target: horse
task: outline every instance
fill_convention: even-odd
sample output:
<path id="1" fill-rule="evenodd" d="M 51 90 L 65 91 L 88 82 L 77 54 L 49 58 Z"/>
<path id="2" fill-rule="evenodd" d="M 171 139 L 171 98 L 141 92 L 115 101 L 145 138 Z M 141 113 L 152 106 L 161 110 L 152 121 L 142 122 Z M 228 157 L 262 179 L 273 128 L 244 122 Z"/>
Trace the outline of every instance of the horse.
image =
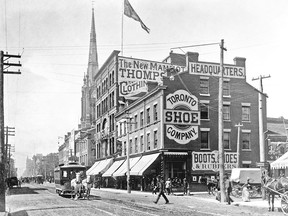
<path id="1" fill-rule="evenodd" d="M 93 183 L 91 179 L 91 177 L 89 174 L 86 179 L 82 180 L 82 183 L 83 189 L 85 192 L 85 196 L 88 200 L 89 199 L 92 186 L 92 182 Z"/>
<path id="2" fill-rule="evenodd" d="M 71 182 L 71 186 L 74 191 L 75 195 L 74 201 L 75 200 L 76 200 L 80 197 L 81 197 L 83 185 L 82 184 L 81 177 L 81 173 L 76 173 L 76 178 L 72 179 Z M 73 194 L 71 197 L 72 200 L 73 196 Z"/>
<path id="3" fill-rule="evenodd" d="M 268 204 L 269 206 L 268 211 L 274 211 L 274 201 L 275 195 L 280 195 L 288 191 L 288 179 L 284 177 L 280 177 L 276 179 L 272 178 L 267 176 L 268 177 L 263 178 L 263 182 L 265 190 L 268 195 Z M 272 202 L 272 206 L 271 208 L 271 204 L 270 199 Z M 271 199 L 272 197 L 272 201 Z"/>

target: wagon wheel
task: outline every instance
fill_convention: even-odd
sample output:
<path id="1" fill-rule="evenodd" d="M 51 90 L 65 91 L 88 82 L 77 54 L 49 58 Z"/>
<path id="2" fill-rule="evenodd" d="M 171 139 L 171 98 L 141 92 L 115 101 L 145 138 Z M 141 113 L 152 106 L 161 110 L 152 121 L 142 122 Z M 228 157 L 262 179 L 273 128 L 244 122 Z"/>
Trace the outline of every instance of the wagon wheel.
<path id="1" fill-rule="evenodd" d="M 286 215 L 288 215 L 288 192 L 285 192 L 285 193 L 281 195 L 281 206 L 282 212 Z"/>

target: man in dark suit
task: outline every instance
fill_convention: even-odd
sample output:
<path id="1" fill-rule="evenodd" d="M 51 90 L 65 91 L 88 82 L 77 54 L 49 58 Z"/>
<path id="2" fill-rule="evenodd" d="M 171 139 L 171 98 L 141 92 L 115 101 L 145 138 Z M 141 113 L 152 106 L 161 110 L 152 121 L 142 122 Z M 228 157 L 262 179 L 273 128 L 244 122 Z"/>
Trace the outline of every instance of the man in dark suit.
<path id="1" fill-rule="evenodd" d="M 157 197 L 156 201 L 153 202 L 157 204 L 160 198 L 160 196 L 164 196 L 163 197 L 165 200 L 167 205 L 169 202 L 169 201 L 164 193 L 165 191 L 165 186 L 164 181 L 159 175 L 157 178 L 157 186 L 159 190 L 159 193 Z"/>

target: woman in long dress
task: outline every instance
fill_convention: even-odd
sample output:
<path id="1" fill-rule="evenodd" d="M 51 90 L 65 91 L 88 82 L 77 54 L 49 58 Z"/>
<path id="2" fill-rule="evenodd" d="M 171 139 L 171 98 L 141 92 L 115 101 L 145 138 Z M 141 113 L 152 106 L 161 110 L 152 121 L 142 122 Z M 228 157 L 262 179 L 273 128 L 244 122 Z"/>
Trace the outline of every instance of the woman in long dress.
<path id="1" fill-rule="evenodd" d="M 249 180 L 249 178 L 248 178 L 246 183 L 243 185 L 242 194 L 242 200 L 245 202 L 250 202 L 250 197 L 249 190 L 251 187 Z"/>

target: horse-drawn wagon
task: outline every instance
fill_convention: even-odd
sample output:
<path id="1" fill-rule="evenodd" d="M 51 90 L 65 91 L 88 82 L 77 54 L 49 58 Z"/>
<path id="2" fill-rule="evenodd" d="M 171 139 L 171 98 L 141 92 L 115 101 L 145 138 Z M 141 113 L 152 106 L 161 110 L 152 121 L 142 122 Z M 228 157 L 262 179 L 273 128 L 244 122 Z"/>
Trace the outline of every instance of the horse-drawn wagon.
<path id="1" fill-rule="evenodd" d="M 243 186 L 248 186 L 248 189 L 250 197 L 262 196 L 260 195 L 262 194 L 261 187 L 261 169 L 259 168 L 234 168 L 231 173 L 231 177 L 230 178 L 233 184 L 232 193 L 233 196 L 238 197 L 241 195 Z M 246 184 L 250 183 L 249 184 L 249 185 Z"/>

